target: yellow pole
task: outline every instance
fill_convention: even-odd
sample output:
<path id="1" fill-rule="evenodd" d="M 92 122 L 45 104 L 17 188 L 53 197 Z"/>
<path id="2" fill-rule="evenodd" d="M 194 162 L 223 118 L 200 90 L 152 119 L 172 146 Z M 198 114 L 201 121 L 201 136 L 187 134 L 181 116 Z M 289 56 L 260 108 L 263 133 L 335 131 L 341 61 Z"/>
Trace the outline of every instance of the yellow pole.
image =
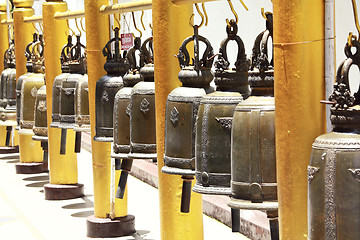
<path id="1" fill-rule="evenodd" d="M 325 107 L 320 104 L 320 100 L 325 99 L 324 92 L 324 0 L 307 1 L 299 0 L 290 1 L 286 0 L 274 0 L 274 19 L 275 93 L 276 115 L 276 138 L 277 172 L 280 226 L 280 240 L 307 239 L 307 167 L 310 157 L 312 143 L 317 136 L 325 132 Z"/>
<path id="2" fill-rule="evenodd" d="M 78 180 L 77 163 L 77 155 L 74 151 L 75 134 L 72 130 L 68 130 L 67 135 L 66 155 L 60 155 L 60 138 L 61 130 L 56 128 L 49 127 L 51 122 L 52 106 L 52 92 L 53 82 L 56 76 L 61 74 L 61 66 L 59 58 L 62 47 L 66 44 L 67 40 L 65 33 L 68 31 L 66 23 L 64 20 L 55 20 L 54 15 L 57 12 L 62 12 L 67 11 L 67 3 L 62 1 L 44 2 L 42 7 L 45 48 L 45 61 L 46 71 L 45 76 L 46 80 L 47 106 L 47 116 L 49 145 L 49 158 L 50 180 L 50 184 L 55 184 L 59 185 L 68 184 L 77 184 Z"/>
<path id="3" fill-rule="evenodd" d="M 25 56 L 25 49 L 28 43 L 32 41 L 32 35 L 34 30 L 32 25 L 24 22 L 24 18 L 34 15 L 34 11 L 29 3 L 28 8 L 15 8 L 13 12 L 14 20 L 14 36 L 15 40 L 16 64 L 16 78 L 18 79 L 19 77 L 27 72 L 26 68 L 26 64 L 27 60 Z M 34 133 L 30 130 L 23 129 L 18 131 L 18 135 L 20 158 L 20 163 L 31 163 L 35 162 L 39 163 L 43 161 L 42 150 L 40 142 L 36 142 L 31 138 Z M 32 165 L 28 167 L 32 168 Z"/>
<path id="4" fill-rule="evenodd" d="M 91 126 L 91 133 L 92 139 L 95 135 L 95 95 L 96 83 L 99 78 L 106 74 L 106 73 L 103 67 L 106 59 L 102 54 L 102 49 L 109 40 L 109 16 L 101 14 L 99 10 L 102 5 L 107 5 L 109 1 L 105 0 L 94 1 L 90 0 L 85 0 L 85 10 L 86 30 L 88 61 L 88 75 L 89 97 L 89 102 Z M 110 153 L 111 155 L 111 144 L 106 142 L 97 142 L 92 140 L 92 150 L 94 185 L 94 216 L 97 218 L 107 218 L 110 214 L 110 188 L 111 166 Z M 116 199 L 115 202 L 115 217 L 122 217 L 127 215 L 127 196 L 126 194 L 122 200 Z M 119 177 L 119 171 L 116 172 L 116 181 Z"/>
<path id="5" fill-rule="evenodd" d="M 174 55 L 178 53 L 178 49 L 185 38 L 193 34 L 193 30 L 189 25 L 189 20 L 192 13 L 192 5 L 174 6 L 171 1 L 159 0 L 153 0 L 153 24 L 155 66 L 156 106 L 157 153 L 158 157 L 159 189 L 160 205 L 160 216 L 161 240 L 173 240 L 194 239 L 199 240 L 203 239 L 203 232 L 202 199 L 201 195 L 192 192 L 191 200 L 190 213 L 181 213 L 180 208 L 182 185 L 182 179 L 178 176 L 169 175 L 161 173 L 161 167 L 163 166 L 164 144 L 165 114 L 165 107 L 168 94 L 175 88 L 181 85 L 177 77 L 180 70 L 178 62 Z"/>
<path id="6" fill-rule="evenodd" d="M 7 50 L 9 46 L 8 33 L 8 25 L 2 24 L 0 24 L 0 69 L 0 73 L 4 70 L 4 66 L 2 62 L 5 51 Z M 0 126 L 0 147 L 5 147 L 6 131 L 6 126 Z M 5 19 L 7 19 L 6 6 L 6 2 L 2 2 L 0 6 L 0 22 Z"/>

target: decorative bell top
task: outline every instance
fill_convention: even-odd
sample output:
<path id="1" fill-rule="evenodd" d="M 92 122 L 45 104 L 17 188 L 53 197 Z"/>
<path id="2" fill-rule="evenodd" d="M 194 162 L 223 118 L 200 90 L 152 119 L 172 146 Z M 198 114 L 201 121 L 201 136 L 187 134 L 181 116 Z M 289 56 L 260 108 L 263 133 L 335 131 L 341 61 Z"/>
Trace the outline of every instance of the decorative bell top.
<path id="1" fill-rule="evenodd" d="M 153 45 L 153 37 L 148 37 L 144 42 L 141 47 L 140 54 L 140 64 L 141 68 L 140 69 L 140 73 L 142 76 L 145 82 L 153 82 L 154 80 L 154 64 Z M 148 44 L 149 48 L 148 50 L 147 46 Z"/>
<path id="2" fill-rule="evenodd" d="M 70 50 L 69 68 L 71 74 L 72 73 L 85 74 L 87 71 L 87 61 L 86 50 L 85 52 L 86 47 L 80 42 L 80 35 L 76 36 L 77 40 L 76 44 L 71 47 Z M 82 49 L 84 49 L 83 53 L 82 54 Z"/>
<path id="3" fill-rule="evenodd" d="M 178 75 L 179 80 L 181 81 L 184 87 L 207 87 L 213 79 L 213 75 L 211 71 L 211 67 L 213 62 L 213 58 L 214 54 L 213 49 L 209 41 L 204 37 L 198 34 L 198 26 L 194 25 L 194 35 L 189 37 L 185 39 L 179 49 L 179 53 L 177 56 L 181 69 Z M 190 58 L 188 50 L 186 49 L 186 45 L 192 41 L 194 42 L 194 57 L 193 62 L 194 63 L 190 64 Z M 205 43 L 206 48 L 201 59 L 199 59 L 199 41 Z"/>
<path id="4" fill-rule="evenodd" d="M 267 45 L 269 37 L 273 37 L 273 20 L 272 13 L 266 13 L 266 30 L 262 32 L 258 35 L 256 39 L 252 50 L 253 52 L 251 58 L 251 65 L 249 73 L 249 83 L 252 89 L 252 95 L 273 95 L 274 89 L 274 74 L 273 59 L 269 60 L 268 57 L 268 52 Z M 273 51 L 273 49 L 270 50 Z"/>
<path id="5" fill-rule="evenodd" d="M 329 96 L 329 100 L 333 103 L 330 109 L 331 111 L 331 121 L 334 127 L 334 131 L 345 132 L 353 131 L 360 132 L 360 85 L 357 92 L 351 95 L 349 84 L 349 71 L 352 65 L 357 65 L 355 66 L 360 67 L 360 42 L 356 41 L 352 41 L 353 46 L 349 46 L 347 42 L 345 48 L 345 53 L 348 58 L 340 64 L 337 72 L 336 81 L 334 85 L 334 89 L 333 93 Z M 355 47 L 357 51 L 354 55 L 351 51 L 351 47 Z"/>
<path id="6" fill-rule="evenodd" d="M 29 43 L 26 47 L 25 54 L 25 56 L 27 59 L 26 67 L 28 72 L 33 72 L 32 54 L 32 49 L 34 44 L 38 41 L 38 37 L 37 33 L 34 33 L 33 36 L 33 41 Z M 31 47 L 31 51 L 30 49 Z"/>
<path id="7" fill-rule="evenodd" d="M 63 73 L 68 73 L 70 72 L 69 65 L 71 50 L 72 46 L 73 48 L 72 40 L 72 36 L 70 35 L 68 35 L 68 41 L 66 45 L 64 45 L 61 51 L 60 62 L 61 60 L 61 69 Z"/>
<path id="8" fill-rule="evenodd" d="M 134 46 L 127 52 L 126 57 L 130 67 L 126 75 L 123 77 L 124 87 L 132 87 L 139 82 L 144 80 L 142 74 L 141 76 L 139 71 L 140 67 L 140 66 L 137 65 L 135 54 L 137 50 L 140 50 L 141 46 L 141 39 L 137 36 L 134 40 Z"/>
<path id="9" fill-rule="evenodd" d="M 5 51 L 4 58 L 4 69 L 9 68 L 15 68 L 15 48 L 14 39 L 12 39 L 9 48 Z"/>
<path id="10" fill-rule="evenodd" d="M 117 26 L 114 30 L 115 34 L 114 38 L 110 39 L 103 49 L 103 54 L 106 58 L 106 62 L 104 65 L 104 69 L 107 71 L 108 75 L 112 75 L 123 76 L 128 70 L 130 66 L 128 61 L 126 57 L 125 59 L 126 52 L 124 52 L 124 56 L 122 57 L 121 57 L 119 45 L 120 38 L 119 37 L 119 29 Z M 111 46 L 112 42 L 114 42 L 115 47 L 115 51 L 112 55 Z"/>
<path id="11" fill-rule="evenodd" d="M 43 35 L 40 34 L 37 42 L 33 44 L 33 46 L 31 52 L 31 58 L 33 65 L 33 72 L 36 73 L 43 73 L 45 72 L 44 59 L 44 52 Z"/>
<path id="12" fill-rule="evenodd" d="M 245 50 L 243 42 L 241 38 L 237 35 L 238 27 L 235 21 L 231 20 L 230 23 L 231 27 L 226 26 L 226 30 L 228 37 L 222 41 L 217 61 L 215 63 L 216 70 L 215 71 L 215 83 L 217 86 L 217 90 L 224 91 L 234 91 L 242 93 L 248 96 L 250 92 L 248 85 L 248 69 L 250 64 L 246 58 Z M 227 52 L 227 45 L 230 41 L 235 41 L 238 47 L 237 59 L 235 63 L 235 68 L 230 69 L 229 67 L 230 63 L 228 59 Z"/>

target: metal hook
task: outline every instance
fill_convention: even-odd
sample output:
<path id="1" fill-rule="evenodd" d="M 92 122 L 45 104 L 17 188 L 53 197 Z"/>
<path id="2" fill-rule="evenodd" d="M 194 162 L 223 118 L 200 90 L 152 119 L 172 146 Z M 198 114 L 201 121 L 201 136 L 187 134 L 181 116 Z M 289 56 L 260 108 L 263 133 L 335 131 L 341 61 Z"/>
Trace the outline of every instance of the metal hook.
<path id="1" fill-rule="evenodd" d="M 264 7 L 262 7 L 261 10 L 261 14 L 263 18 L 267 21 L 269 21 L 269 20 L 266 15 L 269 14 L 271 14 L 271 12 L 264 12 Z"/>
<path id="2" fill-rule="evenodd" d="M 143 22 L 144 10 L 142 10 L 141 17 L 140 18 L 143 29 L 146 30 L 145 26 Z"/>
<path id="3" fill-rule="evenodd" d="M 354 0 L 352 0 L 353 10 L 354 17 L 355 23 L 359 36 L 360 36 L 360 28 L 358 19 L 357 10 L 356 1 Z"/>
<path id="4" fill-rule="evenodd" d="M 36 28 L 35 23 L 32 23 L 32 25 L 38 35 L 39 35 L 39 30 Z"/>
<path id="5" fill-rule="evenodd" d="M 119 15 L 119 20 L 116 16 L 116 14 L 114 14 L 114 20 L 117 22 L 119 30 L 120 32 L 121 26 L 119 21 L 120 17 Z M 114 28 L 115 23 L 112 27 L 112 30 L 115 31 L 115 26 Z"/>
<path id="6" fill-rule="evenodd" d="M 239 0 L 241 4 L 242 4 L 246 11 L 248 11 L 248 7 L 246 5 L 243 1 L 244 0 Z M 272 0 L 271 1 L 272 3 Z"/>
<path id="7" fill-rule="evenodd" d="M 207 26 L 208 22 L 208 16 L 206 11 L 204 2 L 202 3 L 202 7 L 205 17 L 205 26 Z"/>
<path id="8" fill-rule="evenodd" d="M 39 24 L 39 28 L 40 28 L 42 35 L 43 33 L 43 27 L 42 22 L 37 23 Z"/>
<path id="9" fill-rule="evenodd" d="M 235 20 L 232 19 L 232 21 L 235 21 L 237 25 L 238 21 L 238 16 L 233 7 L 231 0 L 227 0 L 231 10 L 235 17 Z M 227 25 L 231 28 L 230 22 L 231 20 L 229 22 L 229 19 L 226 19 L 226 21 Z"/>
<path id="10" fill-rule="evenodd" d="M 74 36 L 75 34 L 74 30 L 70 28 L 69 23 L 68 19 L 67 21 L 66 19 L 67 26 L 69 30 L 71 30 L 72 33 L 71 36 Z M 68 35 L 66 31 L 65 33 L 67 35 Z M 70 34 L 70 33 L 69 32 L 69 34 Z"/>
<path id="11" fill-rule="evenodd" d="M 149 26 L 152 31 L 153 29 L 151 22 L 150 24 L 149 22 Z"/>
<path id="12" fill-rule="evenodd" d="M 79 27 L 77 22 L 77 18 L 73 19 L 75 20 L 75 24 L 77 29 L 79 31 L 79 35 L 81 38 L 82 34 L 82 33 Z"/>
<path id="13" fill-rule="evenodd" d="M 133 23 L 136 30 L 140 33 L 140 37 L 139 38 L 143 37 L 142 36 L 142 31 L 141 30 L 137 28 L 134 15 L 134 12 L 131 12 L 132 14 Z M 135 37 L 135 35 L 133 34 L 134 39 Z"/>
<path id="14" fill-rule="evenodd" d="M 82 29 L 85 34 L 86 32 L 86 31 L 83 25 L 82 20 L 85 20 L 84 16 L 82 19 L 81 17 L 80 23 L 81 29 Z"/>
<path id="15" fill-rule="evenodd" d="M 201 23 L 198 25 L 197 26 L 199 29 L 204 23 L 204 16 L 201 12 L 196 2 L 195 5 L 197 11 L 201 17 Z M 190 26 L 194 27 L 195 25 L 192 24 L 192 19 L 194 16 L 194 14 L 192 14 L 189 20 L 189 22 Z"/>

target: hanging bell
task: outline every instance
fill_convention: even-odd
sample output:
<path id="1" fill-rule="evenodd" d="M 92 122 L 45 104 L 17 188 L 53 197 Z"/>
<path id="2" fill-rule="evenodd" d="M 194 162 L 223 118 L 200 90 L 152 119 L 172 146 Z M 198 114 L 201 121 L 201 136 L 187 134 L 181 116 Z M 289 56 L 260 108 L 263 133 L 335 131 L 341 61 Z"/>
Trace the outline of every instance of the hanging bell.
<path id="1" fill-rule="evenodd" d="M 55 77 L 53 85 L 52 94 L 52 121 L 50 125 L 50 127 L 58 128 L 60 123 L 60 102 L 61 84 L 63 80 L 67 78 L 70 74 L 69 64 L 70 58 L 70 50 L 73 45 L 72 43 L 72 39 L 71 35 L 69 35 L 67 44 L 63 46 L 61 53 L 60 59 L 61 63 L 61 67 L 62 73 L 59 75 Z"/>
<path id="2" fill-rule="evenodd" d="M 258 35 L 253 48 L 252 63 L 249 73 L 249 83 L 252 89 L 252 93 L 250 97 L 236 106 L 233 119 L 231 139 L 231 199 L 228 204 L 232 209 L 232 211 L 242 209 L 262 210 L 266 211 L 270 222 L 270 227 L 272 239 L 278 239 L 277 205 L 277 195 L 275 141 L 275 113 L 274 90 L 274 70 L 272 60 L 268 58 L 268 40 L 272 35 L 272 14 L 267 14 L 267 29 Z M 233 218 L 233 232 L 239 232 L 240 224 L 240 217 Z"/>
<path id="3" fill-rule="evenodd" d="M 89 110 L 88 87 L 88 77 L 86 73 L 82 78 L 78 79 L 78 81 L 75 87 L 75 125 L 73 129 L 76 133 L 75 140 L 75 152 L 79 154 L 81 147 L 81 133 L 84 132 L 90 132 L 90 119 Z"/>
<path id="4" fill-rule="evenodd" d="M 22 82 L 28 77 L 30 77 L 33 73 L 33 65 L 31 57 L 32 53 L 31 53 L 33 45 L 38 41 L 38 36 L 35 32 L 33 35 L 33 41 L 31 42 L 26 46 L 25 55 L 27 59 L 26 67 L 27 69 L 27 73 L 24 74 L 19 77 L 16 83 L 16 100 L 17 116 L 16 114 L 17 125 L 16 129 L 19 130 L 20 126 L 20 122 L 21 102 L 21 95 L 22 89 L 21 91 L 22 86 Z"/>
<path id="5" fill-rule="evenodd" d="M 34 134 L 32 137 L 33 140 L 42 142 L 41 143 L 41 147 L 43 148 L 43 169 L 47 171 L 48 159 L 48 141 L 47 120 L 47 113 L 46 92 L 46 85 L 44 85 L 40 87 L 40 88 L 37 92 L 35 102 L 34 119 L 34 123 L 33 130 Z"/>
<path id="6" fill-rule="evenodd" d="M 71 47 L 69 54 L 69 60 L 68 65 L 70 74 L 65 78 L 61 82 L 61 87 L 59 98 L 59 108 L 60 122 L 58 126 L 61 130 L 60 154 L 65 154 L 66 147 L 66 143 L 67 129 L 72 129 L 75 125 L 75 94 L 76 86 L 79 80 L 83 78 L 86 71 L 86 58 L 84 52 L 86 47 L 80 42 L 80 36 L 77 36 L 77 41 L 75 45 Z"/>
<path id="7" fill-rule="evenodd" d="M 360 67 L 360 43 L 356 40 L 351 40 L 352 44 L 346 43 L 345 52 L 347 59 L 342 62 L 338 68 L 334 90 L 329 99 L 332 105 L 330 109 L 333 128 L 332 132 L 320 136 L 316 138 L 312 146 L 312 151 L 309 165 L 307 170 L 308 188 L 308 240 L 323 239 L 357 239 L 360 234 L 359 223 L 360 225 L 360 209 L 359 205 L 360 199 L 360 111 L 360 86 L 356 93 L 351 92 L 349 81 L 349 72 L 352 66 Z M 356 53 L 352 53 L 352 48 L 356 48 Z"/>
<path id="8" fill-rule="evenodd" d="M 21 88 L 20 111 L 20 129 L 33 129 L 34 123 L 34 112 L 35 100 L 37 92 L 40 87 L 44 85 L 45 81 L 44 80 L 44 69 L 43 48 L 42 35 L 39 35 L 39 41 L 33 44 L 31 55 L 33 66 L 33 74 L 23 79 Z"/>
<path id="9" fill-rule="evenodd" d="M 189 212 L 191 192 L 191 184 L 195 174 L 195 123 L 201 98 L 207 94 L 214 91 L 210 84 L 214 77 L 211 69 L 214 55 L 212 47 L 210 43 L 205 37 L 198 35 L 198 26 L 194 26 L 194 35 L 189 37 L 184 40 L 179 50 L 178 59 L 180 64 L 181 70 L 178 75 L 179 79 L 183 86 L 175 89 L 168 95 L 166 107 L 165 126 L 165 142 L 164 165 L 161 170 L 163 173 L 181 175 L 183 180 L 181 207 L 181 212 Z M 186 45 L 193 41 L 194 47 L 195 57 L 192 65 L 190 65 L 190 57 Z M 199 42 L 205 43 L 206 48 L 201 59 L 199 59 Z"/>
<path id="10" fill-rule="evenodd" d="M 114 99 L 116 94 L 123 86 L 123 78 L 122 78 L 129 68 L 130 67 L 128 61 L 125 57 L 126 52 L 124 52 L 124 57 L 121 57 L 119 45 L 120 38 L 119 37 L 119 28 L 114 28 L 115 36 L 107 43 L 103 49 L 103 54 L 107 59 L 104 68 L 107 72 L 107 74 L 99 79 L 96 84 L 96 96 L 95 103 L 96 117 L 95 130 L 96 134 L 94 137 L 94 141 L 105 142 L 109 142 L 113 141 L 113 115 Z M 115 50 L 114 55 L 111 51 L 111 44 L 114 43 Z"/>
<path id="11" fill-rule="evenodd" d="M 16 80 L 15 57 L 15 49 L 14 40 L 12 40 L 10 46 L 6 51 L 4 55 L 4 70 L 1 75 L 0 98 L 0 126 L 6 126 L 6 139 L 5 146 L 9 146 L 10 142 L 11 134 L 13 126 L 16 126 Z"/>
<path id="12" fill-rule="evenodd" d="M 156 148 L 155 130 L 155 111 L 154 107 L 149 107 L 150 103 L 154 105 L 154 72 L 152 42 L 152 36 L 144 41 L 142 45 L 140 38 L 135 38 L 135 42 L 134 47 L 129 50 L 127 57 L 131 67 L 129 72 L 124 77 L 124 87 L 115 95 L 114 114 L 114 144 L 112 157 L 115 159 L 117 169 L 121 169 L 121 173 L 116 194 L 116 197 L 122 199 L 125 192 L 127 178 L 132 166 L 133 160 L 140 157 L 144 159 L 157 159 L 153 152 Z M 136 65 L 135 52 L 140 49 L 140 71 Z M 146 146 L 147 151 L 139 151 L 139 142 Z M 144 104 L 143 106 L 144 113 L 141 109 L 141 101 L 148 102 L 147 108 Z M 131 142 L 133 138 L 137 142 L 135 147 Z M 139 140 L 139 130 L 144 135 Z M 144 80 L 146 82 L 140 82 Z"/>
<path id="13" fill-rule="evenodd" d="M 231 135 L 232 119 L 236 105 L 245 99 L 249 96 L 250 90 L 248 83 L 248 70 L 249 64 L 247 60 L 243 43 L 241 39 L 237 34 L 238 27 L 235 21 L 230 21 L 231 27 L 226 26 L 226 30 L 228 37 L 222 41 L 217 61 L 215 63 L 216 70 L 215 75 L 215 83 L 217 87 L 217 91 L 202 97 L 196 121 L 195 169 L 196 182 L 193 188 L 194 192 L 206 194 L 231 195 L 230 185 L 231 171 Z M 235 41 L 237 45 L 237 58 L 235 64 L 235 68 L 229 68 L 230 63 L 227 56 L 227 46 L 230 41 Z"/>

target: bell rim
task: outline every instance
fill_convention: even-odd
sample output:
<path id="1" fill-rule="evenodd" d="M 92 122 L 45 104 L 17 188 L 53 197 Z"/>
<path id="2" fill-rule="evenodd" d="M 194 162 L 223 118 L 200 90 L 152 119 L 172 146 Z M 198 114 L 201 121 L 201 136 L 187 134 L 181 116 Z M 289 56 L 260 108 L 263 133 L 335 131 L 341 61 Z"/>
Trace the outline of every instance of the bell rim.
<path id="1" fill-rule="evenodd" d="M 90 132 L 91 130 L 90 125 L 86 126 L 83 127 L 81 126 L 77 126 L 73 127 L 73 130 L 76 132 Z"/>
<path id="2" fill-rule="evenodd" d="M 113 138 L 112 136 L 110 137 L 98 136 L 94 136 L 93 140 L 99 142 L 113 142 Z"/>
<path id="3" fill-rule="evenodd" d="M 270 211 L 277 211 L 278 209 L 278 201 L 265 201 L 261 203 L 255 203 L 250 201 L 252 200 L 247 200 L 237 199 L 233 197 L 231 197 L 229 202 L 227 204 L 230 208 L 237 209 L 251 210 Z"/>
<path id="4" fill-rule="evenodd" d="M 128 159 L 157 159 L 157 153 L 129 153 L 127 156 Z"/>
<path id="5" fill-rule="evenodd" d="M 174 167 L 164 166 L 161 168 L 161 172 L 167 174 L 183 176 L 195 176 L 195 170 L 187 169 L 176 168 Z"/>
<path id="6" fill-rule="evenodd" d="M 117 158 L 126 159 L 128 158 L 128 153 L 112 153 L 110 157 L 112 158 L 116 158 L 115 159 Z"/>
<path id="7" fill-rule="evenodd" d="M 192 191 L 196 192 L 197 193 L 203 194 L 220 195 L 225 195 L 230 196 L 232 195 L 231 191 L 231 187 L 219 187 L 211 186 L 205 187 L 197 183 L 196 182 L 192 189 Z"/>
<path id="8" fill-rule="evenodd" d="M 47 142 L 48 142 L 48 138 L 49 137 L 45 136 L 34 135 L 33 137 L 32 135 L 32 140 L 36 141 Z"/>

